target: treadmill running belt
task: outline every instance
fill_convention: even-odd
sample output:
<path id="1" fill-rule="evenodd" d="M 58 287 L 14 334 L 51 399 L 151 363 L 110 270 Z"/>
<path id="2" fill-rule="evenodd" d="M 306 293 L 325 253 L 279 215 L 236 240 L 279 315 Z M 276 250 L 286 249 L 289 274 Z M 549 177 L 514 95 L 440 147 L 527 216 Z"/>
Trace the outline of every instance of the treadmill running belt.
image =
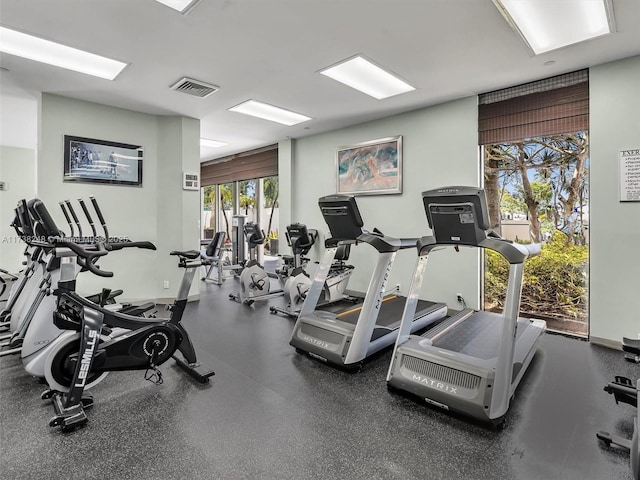
<path id="1" fill-rule="evenodd" d="M 383 299 L 376 323 L 376 329 L 383 327 L 388 330 L 397 328 L 401 320 L 405 305 L 406 297 L 402 296 L 391 295 Z M 338 319 L 347 323 L 356 324 L 362 308 L 360 305 L 337 315 Z M 417 305 L 415 318 L 419 318 L 425 315 L 429 309 L 433 307 L 434 303 L 429 301 L 419 300 Z"/>
<path id="2" fill-rule="evenodd" d="M 487 360 L 497 356 L 500 337 L 500 330 L 503 319 L 501 315 L 490 312 L 482 311 L 477 311 L 459 325 L 440 336 L 433 341 L 433 346 L 447 350 L 462 353 L 473 357 Z M 528 322 L 519 319 L 516 329 L 516 341 L 528 326 Z"/>

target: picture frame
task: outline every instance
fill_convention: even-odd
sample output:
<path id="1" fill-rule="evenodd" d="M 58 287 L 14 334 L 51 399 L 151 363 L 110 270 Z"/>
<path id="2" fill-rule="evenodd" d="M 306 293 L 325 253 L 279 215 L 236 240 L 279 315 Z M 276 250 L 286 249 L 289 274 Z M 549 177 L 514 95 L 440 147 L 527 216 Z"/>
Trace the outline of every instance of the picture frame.
<path id="1" fill-rule="evenodd" d="M 338 147 L 336 155 L 337 194 L 360 195 L 402 194 L 402 136 L 393 136 L 346 146 Z"/>
<path id="2" fill-rule="evenodd" d="M 142 146 L 75 136 L 64 135 L 64 169 L 63 182 L 108 184 L 142 187 L 142 179 L 144 150 Z"/>

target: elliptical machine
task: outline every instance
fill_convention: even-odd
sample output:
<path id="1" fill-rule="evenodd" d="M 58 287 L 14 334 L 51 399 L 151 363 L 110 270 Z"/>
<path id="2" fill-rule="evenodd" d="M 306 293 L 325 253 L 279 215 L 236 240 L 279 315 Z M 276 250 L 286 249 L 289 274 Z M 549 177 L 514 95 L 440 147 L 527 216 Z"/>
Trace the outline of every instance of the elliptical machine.
<path id="1" fill-rule="evenodd" d="M 16 219 L 14 223 L 16 230 L 29 246 L 39 251 L 35 261 L 37 265 L 27 284 L 14 303 L 13 308 L 7 311 L 11 333 L 2 336 L 0 356 L 20 354 L 27 373 L 39 377 L 44 377 L 44 363 L 48 346 L 62 333 L 51 321 L 51 315 L 55 308 L 57 288 L 62 275 L 60 258 L 56 257 L 54 245 L 46 240 L 51 237 L 64 237 L 64 233 L 57 226 L 43 202 L 38 199 L 33 199 L 28 202 L 21 200 L 16 209 Z M 117 308 L 122 312 L 131 315 L 140 315 L 154 307 L 152 303 L 141 305 L 117 305 L 114 299 L 122 290 L 112 291 L 105 303 L 111 304 L 110 308 Z M 83 201 L 78 199 L 93 230 L 93 237 L 83 237 L 79 221 L 69 201 L 65 201 L 78 227 L 79 241 L 89 244 L 98 238 L 92 219 Z M 155 250 L 155 246 L 148 242 L 123 242 L 119 248 L 139 248 Z M 90 197 L 94 208 L 102 224 L 105 234 L 105 239 L 109 237 L 105 222 L 99 207 L 94 197 Z M 67 266 L 66 277 L 73 280 L 81 270 L 77 265 Z M 63 203 L 60 204 L 69 223 L 73 238 L 75 233 Z M 93 295 L 87 298 L 94 302 L 98 301 L 99 295 Z"/>
<path id="2" fill-rule="evenodd" d="M 274 274 L 269 274 L 257 260 L 257 250 L 259 246 L 264 244 L 266 239 L 264 232 L 260 228 L 258 224 L 254 222 L 248 222 L 243 225 L 244 234 L 248 244 L 249 256 L 249 260 L 245 265 L 240 275 L 241 291 L 237 293 L 228 294 L 230 299 L 250 306 L 257 300 L 265 300 L 279 296 L 284 295 L 284 290 L 280 289 L 276 290 L 271 290 L 271 278 L 279 279 L 278 275 Z"/>
<path id="3" fill-rule="evenodd" d="M 14 282 L 18 281 L 20 277 L 19 275 L 15 275 L 3 269 L 0 269 L 0 304 L 8 302 L 9 298 Z"/>
<path id="4" fill-rule="evenodd" d="M 69 431 L 88 422 L 85 410 L 93 405 L 93 397 L 85 394 L 84 390 L 96 385 L 111 371 L 124 370 L 146 370 L 145 378 L 157 384 L 162 384 L 162 375 L 157 367 L 173 357 L 177 365 L 200 383 L 206 383 L 215 372 L 202 368 L 197 360 L 195 350 L 188 334 L 181 323 L 192 281 L 197 270 L 201 267 L 200 252 L 192 251 L 173 251 L 169 254 L 179 257 L 179 266 L 186 270 L 175 302 L 167 308 L 171 313 L 168 319 L 138 317 L 111 311 L 103 306 L 104 301 L 109 295 L 109 290 L 103 290 L 101 301 L 97 304 L 77 294 L 73 289 L 73 282 L 63 277 L 59 283 L 59 297 L 53 320 L 54 325 L 65 331 L 50 348 L 45 367 L 45 376 L 50 388 L 41 395 L 42 400 L 52 400 L 56 413 L 48 425 L 61 427 L 62 431 Z M 90 248 L 62 239 L 55 239 L 56 254 L 61 258 L 63 266 L 77 263 L 96 275 L 110 278 L 114 274 L 95 267 L 95 260 L 121 245 L 100 242 Z M 181 352 L 183 358 L 176 356 L 177 349 Z"/>

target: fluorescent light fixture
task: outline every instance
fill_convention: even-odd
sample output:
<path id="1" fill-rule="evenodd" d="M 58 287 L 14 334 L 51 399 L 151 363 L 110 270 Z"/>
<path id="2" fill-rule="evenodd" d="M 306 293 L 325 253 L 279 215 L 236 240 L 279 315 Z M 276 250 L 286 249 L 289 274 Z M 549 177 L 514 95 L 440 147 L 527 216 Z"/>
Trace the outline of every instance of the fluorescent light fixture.
<path id="1" fill-rule="evenodd" d="M 614 32 L 614 20 L 611 0 L 492 0 L 507 21 L 521 36 L 530 48 L 536 55 Z"/>
<path id="2" fill-rule="evenodd" d="M 228 110 L 245 114 L 272 121 L 286 125 L 291 126 L 310 120 L 310 117 L 271 105 L 254 100 L 248 100 L 240 104 L 230 108 Z"/>
<path id="3" fill-rule="evenodd" d="M 156 1 L 165 5 L 183 14 L 187 14 L 200 0 L 156 0 Z"/>
<path id="4" fill-rule="evenodd" d="M 114 79 L 128 64 L 121 62 L 29 35 L 4 27 L 0 27 L 0 51 L 9 54 L 48 64 L 86 74 L 110 80 Z"/>
<path id="5" fill-rule="evenodd" d="M 227 143 L 219 141 L 208 139 L 202 138 L 201 137 L 200 142 L 201 147 L 220 148 L 220 147 L 228 145 Z"/>
<path id="6" fill-rule="evenodd" d="M 415 90 L 415 88 L 397 77 L 379 67 L 363 57 L 358 55 L 327 68 L 318 72 L 373 97 L 379 100 L 410 91 Z"/>

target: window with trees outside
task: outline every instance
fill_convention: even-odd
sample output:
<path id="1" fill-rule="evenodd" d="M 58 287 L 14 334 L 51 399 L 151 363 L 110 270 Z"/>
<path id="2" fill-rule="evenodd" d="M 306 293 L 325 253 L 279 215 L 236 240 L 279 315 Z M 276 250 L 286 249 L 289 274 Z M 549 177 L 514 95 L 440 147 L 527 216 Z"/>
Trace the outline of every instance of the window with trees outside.
<path id="1" fill-rule="evenodd" d="M 275 255 L 278 249 L 278 151 L 276 143 L 253 150 L 206 161 L 201 164 L 202 202 L 202 218 L 203 238 L 212 238 L 215 231 L 224 231 L 228 242 L 232 239 L 232 217 L 238 214 L 247 216 L 246 221 L 257 222 L 268 238 L 263 248 Z M 258 250 L 258 256 L 262 255 L 263 246 Z"/>
<path id="2" fill-rule="evenodd" d="M 215 231 L 222 230 L 226 232 L 226 238 L 231 239 L 232 218 L 235 213 L 246 215 L 248 221 L 257 222 L 264 231 L 267 238 L 264 248 L 274 254 L 278 253 L 278 196 L 279 192 L 277 175 L 265 178 L 253 179 L 202 187 L 202 222 L 203 230 L 202 235 L 204 239 L 212 238 Z"/>
<path id="3" fill-rule="evenodd" d="M 549 329 L 581 336 L 588 336 L 589 209 L 588 77 L 584 78 L 585 73 L 580 72 L 578 85 L 566 85 L 566 79 L 559 80 L 560 87 L 530 84 L 523 90 L 527 93 L 505 100 L 501 113 L 495 105 L 492 113 L 480 106 L 481 143 L 484 171 L 484 187 L 487 194 L 492 228 L 504 238 L 516 242 L 542 244 L 541 254 L 526 260 L 520 315 L 544 319 Z M 484 309 L 501 312 L 505 298 L 508 263 L 495 252 L 484 252 Z M 502 128 L 513 127 L 509 133 L 488 133 L 481 128 L 492 122 L 484 122 L 489 116 L 502 117 L 491 121 Z M 536 125 L 523 127 L 523 118 Z M 573 127 L 582 127 L 577 130 L 561 131 Z M 485 142 L 493 137 L 499 141 Z"/>

